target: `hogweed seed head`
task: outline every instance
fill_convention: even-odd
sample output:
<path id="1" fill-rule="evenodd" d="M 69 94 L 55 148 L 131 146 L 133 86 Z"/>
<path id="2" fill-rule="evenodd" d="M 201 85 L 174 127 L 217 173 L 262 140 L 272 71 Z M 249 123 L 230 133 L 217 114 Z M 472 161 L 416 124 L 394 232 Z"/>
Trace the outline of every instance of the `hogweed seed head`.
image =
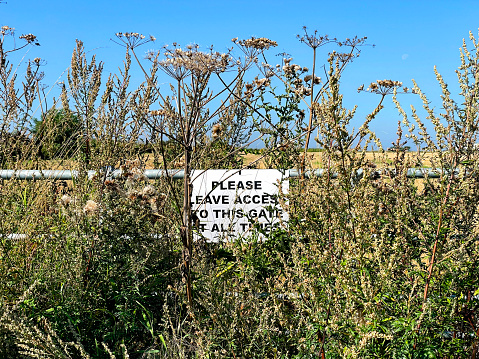
<path id="1" fill-rule="evenodd" d="M 29 43 L 33 43 L 36 39 L 37 37 L 34 35 L 30 33 L 31 34 L 26 34 L 25 36 L 25 34 L 20 36 L 19 38 L 22 39 L 26 40 Z"/>
<path id="2" fill-rule="evenodd" d="M 271 47 L 276 47 L 278 46 L 277 42 L 264 37 L 259 38 L 253 37 L 252 37 L 248 39 L 240 40 L 239 41 L 237 37 L 231 40 L 238 45 L 245 48 L 252 48 L 257 50 L 261 50 L 261 51 L 269 49 Z"/>
<path id="3" fill-rule="evenodd" d="M 15 28 L 11 27 L 5 25 L 0 28 L 0 34 L 3 35 L 13 35 Z"/>
<path id="4" fill-rule="evenodd" d="M 180 80 L 192 73 L 198 76 L 207 74 L 224 72 L 234 65 L 233 59 L 229 53 L 220 53 L 210 48 L 210 52 L 203 52 L 198 50 L 199 46 L 195 44 L 189 45 L 186 50 L 181 49 L 178 45 L 174 43 L 175 48 L 171 50 L 166 49 L 165 55 L 165 59 L 159 62 L 160 68 L 166 73 L 175 79 Z"/>
<path id="5" fill-rule="evenodd" d="M 358 88 L 357 92 L 364 91 L 379 94 L 384 96 L 393 93 L 402 87 L 403 83 L 399 81 L 387 80 L 377 80 L 376 82 L 372 82 L 366 90 L 364 90 L 364 85 L 362 85 Z M 406 93 L 409 89 L 405 87 L 401 90 Z"/>
<path id="6" fill-rule="evenodd" d="M 117 38 L 121 43 L 118 42 L 114 40 L 111 40 L 120 45 L 126 47 L 129 49 L 134 49 L 134 48 L 144 44 L 152 41 L 156 41 L 155 37 L 151 35 L 147 38 L 142 34 L 135 32 L 119 32 L 115 34 Z"/>

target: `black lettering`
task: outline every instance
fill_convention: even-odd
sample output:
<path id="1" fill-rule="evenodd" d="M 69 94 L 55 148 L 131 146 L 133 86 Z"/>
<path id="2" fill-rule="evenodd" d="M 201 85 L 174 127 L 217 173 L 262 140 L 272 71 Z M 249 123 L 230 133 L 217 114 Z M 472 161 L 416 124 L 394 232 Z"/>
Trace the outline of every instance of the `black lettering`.
<path id="1" fill-rule="evenodd" d="M 219 229 L 218 224 L 213 224 L 211 231 L 212 232 L 219 232 Z"/>
<path id="2" fill-rule="evenodd" d="M 267 234 L 269 234 L 271 230 L 271 224 L 269 223 L 267 223 L 263 225 L 262 228 Z"/>
<path id="3" fill-rule="evenodd" d="M 260 181 L 255 181 L 254 184 L 254 189 L 258 190 L 262 189 L 262 185 L 261 187 L 262 182 Z"/>
<path id="4" fill-rule="evenodd" d="M 200 211 L 199 210 L 199 214 L 200 218 L 207 218 L 208 214 L 208 211 L 204 209 Z"/>
<path id="5" fill-rule="evenodd" d="M 249 223 L 240 223 L 241 229 L 243 231 L 247 230 L 246 229 L 250 227 Z"/>
<path id="6" fill-rule="evenodd" d="M 221 231 L 224 232 L 235 232 L 234 229 L 226 227 L 227 228 L 224 228 L 224 224 L 222 222 L 221 227 Z"/>
<path id="7" fill-rule="evenodd" d="M 265 209 L 261 209 L 261 210 L 258 215 L 258 218 L 264 217 L 265 219 L 267 218 L 267 214 L 265 213 L 267 213 Z"/>
<path id="8" fill-rule="evenodd" d="M 196 204 L 201 204 L 203 199 L 203 196 L 199 195 L 197 196 L 196 197 Z"/>
<path id="9" fill-rule="evenodd" d="M 218 195 L 214 196 L 214 194 L 210 199 L 208 195 L 205 199 L 205 203 L 213 204 L 229 204 L 229 197 L 226 195 Z M 208 202 L 207 199 L 208 198 L 209 198 L 209 200 Z M 212 202 L 211 199 L 211 198 L 212 198 Z"/>

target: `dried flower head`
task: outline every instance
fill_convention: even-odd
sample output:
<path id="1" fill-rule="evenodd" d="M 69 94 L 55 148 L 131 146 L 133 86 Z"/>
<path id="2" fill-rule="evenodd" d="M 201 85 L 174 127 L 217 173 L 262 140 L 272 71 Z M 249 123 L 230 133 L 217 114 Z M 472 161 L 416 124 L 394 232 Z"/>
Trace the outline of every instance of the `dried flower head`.
<path id="1" fill-rule="evenodd" d="M 156 41 L 155 37 L 151 35 L 147 38 L 142 34 L 135 32 L 129 32 L 121 33 L 123 32 L 119 32 L 115 34 L 119 42 L 116 41 L 112 39 L 112 41 L 122 46 L 124 46 L 130 49 L 134 49 L 134 48 L 149 42 Z"/>
<path id="2" fill-rule="evenodd" d="M 311 94 L 311 88 L 306 87 L 302 86 L 300 86 L 294 90 L 295 94 L 301 97 L 310 96 Z"/>
<path id="3" fill-rule="evenodd" d="M 318 31 L 316 30 L 312 33 L 308 33 L 307 28 L 308 27 L 303 27 L 304 35 L 296 35 L 299 40 L 299 41 L 304 43 L 308 46 L 314 49 L 319 47 L 328 43 L 337 42 L 337 38 L 331 38 L 327 35 L 322 36 L 318 35 Z"/>
<path id="4" fill-rule="evenodd" d="M 257 76 L 254 81 L 255 83 L 258 88 L 265 87 L 269 86 L 270 82 L 271 81 L 267 78 L 258 79 Z"/>
<path id="5" fill-rule="evenodd" d="M 269 49 L 271 47 L 276 47 L 278 46 L 277 42 L 264 37 L 260 38 L 251 37 L 251 38 L 243 40 L 238 40 L 238 38 L 234 38 L 232 41 L 236 44 L 242 47 L 247 48 L 252 48 L 257 50 L 261 50 L 261 51 Z"/>
<path id="6" fill-rule="evenodd" d="M 370 84 L 366 91 L 377 94 L 384 95 L 392 94 L 395 91 L 393 90 L 399 88 L 402 86 L 402 82 L 390 80 L 377 80 L 377 81 Z M 358 92 L 363 90 L 364 86 L 360 86 L 362 87 L 358 88 Z"/>
<path id="7" fill-rule="evenodd" d="M 72 198 L 68 195 L 66 194 L 61 197 L 61 202 L 63 206 L 68 207 L 71 202 L 72 202 Z"/>
<path id="8" fill-rule="evenodd" d="M 5 25 L 0 28 L 0 34 L 3 35 L 13 35 L 15 28 L 11 27 Z"/>
<path id="9" fill-rule="evenodd" d="M 165 55 L 165 59 L 159 62 L 160 68 L 166 73 L 175 79 L 180 80 L 191 74 L 198 76 L 214 73 L 219 73 L 224 72 L 233 66 L 235 62 L 229 53 L 222 53 L 215 51 L 211 48 L 206 52 L 199 51 L 199 47 L 196 43 L 191 45 L 185 50 L 181 49 L 178 44 L 174 43 L 174 49 L 166 49 Z"/>
<path id="10" fill-rule="evenodd" d="M 294 86 L 297 88 L 303 85 L 303 80 L 300 78 L 296 78 L 293 82 Z M 306 83 L 307 82 L 306 80 L 306 76 L 305 79 Z"/>
<path id="11" fill-rule="evenodd" d="M 247 83 L 245 84 L 246 90 L 244 94 L 246 98 L 248 98 L 253 97 L 254 85 L 249 83 Z"/>
<path id="12" fill-rule="evenodd" d="M 36 40 L 36 36 L 32 34 L 27 34 L 25 35 L 26 34 L 22 35 L 18 38 L 26 40 L 28 43 L 32 43 Z"/>
<path id="13" fill-rule="evenodd" d="M 314 76 L 314 84 L 320 84 L 321 80 L 321 78 L 317 76 Z M 304 81 L 307 82 L 311 81 L 313 77 L 312 75 L 308 75 L 304 77 Z"/>
<path id="14" fill-rule="evenodd" d="M 145 197 L 151 197 L 155 196 L 157 192 L 155 188 L 151 185 L 148 185 L 144 187 L 141 192 L 141 195 Z"/>
<path id="15" fill-rule="evenodd" d="M 83 209 L 83 212 L 87 215 L 92 215 L 98 212 L 99 208 L 98 204 L 94 201 L 92 200 L 88 200 L 86 203 L 86 204 Z"/>
<path id="16" fill-rule="evenodd" d="M 305 71 L 303 70 L 309 70 L 305 67 L 302 67 L 296 64 L 289 64 L 292 60 L 292 58 L 286 58 L 282 60 L 284 64 L 282 68 L 283 71 L 285 76 L 289 78 L 294 77 L 294 76 L 303 74 Z"/>
<path id="17" fill-rule="evenodd" d="M 221 134 L 223 129 L 221 125 L 219 124 L 215 124 L 212 128 L 212 136 L 215 141 Z"/>
<path id="18" fill-rule="evenodd" d="M 156 61 L 157 58 L 159 54 L 159 51 L 153 50 L 154 49 L 150 49 L 145 52 L 145 59 L 152 61 Z"/>

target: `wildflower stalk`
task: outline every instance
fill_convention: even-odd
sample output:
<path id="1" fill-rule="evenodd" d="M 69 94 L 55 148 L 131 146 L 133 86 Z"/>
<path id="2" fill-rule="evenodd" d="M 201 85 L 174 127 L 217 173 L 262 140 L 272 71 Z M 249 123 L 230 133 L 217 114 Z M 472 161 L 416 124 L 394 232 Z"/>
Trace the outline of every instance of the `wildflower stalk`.
<path id="1" fill-rule="evenodd" d="M 313 47 L 313 61 L 312 76 L 311 85 L 310 104 L 311 104 L 309 112 L 309 120 L 308 124 L 305 144 L 301 167 L 301 171 L 304 177 L 305 168 L 305 164 L 306 160 L 307 152 L 309 145 L 310 137 L 312 129 L 313 115 L 313 111 L 311 107 L 313 103 L 314 93 L 315 76 L 316 58 L 317 47 Z"/>
<path id="2" fill-rule="evenodd" d="M 193 224 L 191 218 L 191 198 L 192 194 L 191 173 L 191 162 L 192 158 L 191 154 L 192 150 L 191 145 L 191 134 L 190 123 L 187 119 L 184 123 L 184 172 L 184 191 L 183 189 L 184 198 L 182 210 L 183 210 L 182 217 L 183 221 L 181 231 L 181 236 L 184 248 L 183 249 L 183 273 L 186 286 L 186 294 L 188 303 L 191 311 L 193 307 L 193 302 L 191 276 L 192 244 L 192 240 Z M 180 82 L 178 79 L 178 110 L 180 122 L 182 118 L 181 89 Z"/>
<path id="3" fill-rule="evenodd" d="M 423 302 L 420 310 L 424 312 L 429 292 L 429 287 L 435 262 L 437 250 L 437 246 L 440 238 L 440 234 L 442 227 L 444 209 L 449 198 L 450 190 L 452 182 L 454 178 L 454 169 L 457 167 L 454 165 L 451 171 L 444 199 L 439 212 L 439 216 L 434 245 L 433 246 L 431 258 L 428 268 L 428 274 L 424 291 L 423 298 Z M 415 331 L 419 331 L 421 326 L 421 322 L 420 320 Z M 417 341 L 414 344 L 414 349 L 416 349 Z"/>

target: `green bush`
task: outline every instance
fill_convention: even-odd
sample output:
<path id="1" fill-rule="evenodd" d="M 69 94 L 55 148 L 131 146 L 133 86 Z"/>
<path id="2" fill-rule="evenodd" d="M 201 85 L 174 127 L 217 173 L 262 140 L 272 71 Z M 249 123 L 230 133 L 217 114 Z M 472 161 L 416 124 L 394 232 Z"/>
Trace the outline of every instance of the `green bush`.
<path id="1" fill-rule="evenodd" d="M 79 142 L 83 135 L 83 127 L 78 117 L 66 109 L 50 109 L 40 120 L 34 118 L 32 131 L 35 140 L 39 147 L 39 152 L 43 159 L 66 158 L 72 157 L 77 151 Z"/>

